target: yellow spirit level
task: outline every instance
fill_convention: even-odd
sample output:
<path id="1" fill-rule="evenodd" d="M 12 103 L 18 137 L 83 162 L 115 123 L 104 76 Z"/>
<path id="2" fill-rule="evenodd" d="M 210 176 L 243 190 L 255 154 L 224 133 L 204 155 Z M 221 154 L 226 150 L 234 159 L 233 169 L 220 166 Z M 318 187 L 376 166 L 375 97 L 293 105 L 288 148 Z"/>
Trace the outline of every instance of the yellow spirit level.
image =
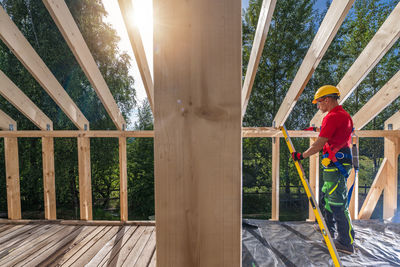
<path id="1" fill-rule="evenodd" d="M 335 267 L 342 266 L 338 253 L 335 246 L 333 245 L 333 241 L 329 231 L 328 230 L 324 219 L 321 214 L 321 212 L 315 200 L 314 194 L 310 189 L 309 181 L 305 178 L 305 174 L 302 166 L 299 161 L 294 161 L 295 165 L 308 198 L 312 207 L 319 226 L 324 239 L 329 251 Z M 290 153 L 295 152 L 294 146 L 286 129 L 285 126 L 280 127 L 280 128 L 284 136 L 287 145 L 289 149 Z"/>

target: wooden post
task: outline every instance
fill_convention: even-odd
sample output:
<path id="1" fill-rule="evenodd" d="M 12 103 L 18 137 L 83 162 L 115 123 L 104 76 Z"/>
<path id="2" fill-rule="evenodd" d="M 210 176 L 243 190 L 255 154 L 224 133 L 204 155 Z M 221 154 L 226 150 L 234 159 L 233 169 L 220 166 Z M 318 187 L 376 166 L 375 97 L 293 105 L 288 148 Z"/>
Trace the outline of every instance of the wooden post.
<path id="1" fill-rule="evenodd" d="M 280 177 L 279 173 L 280 147 L 280 139 L 279 137 L 276 137 L 272 138 L 272 194 L 271 215 L 271 220 L 275 220 L 278 221 L 279 219 L 279 199 Z"/>
<path id="2" fill-rule="evenodd" d="M 309 175 L 311 176 L 309 177 L 310 185 L 311 189 L 314 194 L 317 205 L 319 202 L 319 153 L 310 156 Z M 309 214 L 308 221 L 315 221 L 315 215 L 312 207 L 309 203 Z M 316 140 L 316 138 L 310 138 L 310 147 Z"/>
<path id="3" fill-rule="evenodd" d="M 354 181 L 354 185 L 352 195 L 349 206 L 349 210 L 351 218 L 355 220 L 359 219 L 358 218 L 359 208 L 359 200 L 358 196 L 359 190 L 358 185 L 359 187 L 358 180 L 358 172 L 356 176 L 356 174 L 354 168 L 353 168 L 349 177 L 347 181 L 347 185 L 348 191 L 353 184 Z M 360 138 L 357 137 L 353 138 L 353 144 L 356 144 L 358 148 L 359 146 L 359 139 Z"/>
<path id="4" fill-rule="evenodd" d="M 90 138 L 86 137 L 78 137 L 78 147 L 79 181 L 80 207 L 80 216 L 81 220 L 92 220 L 92 202 L 91 179 L 91 175 L 90 152 Z"/>
<path id="5" fill-rule="evenodd" d="M 56 205 L 55 182 L 54 157 L 54 138 L 50 137 L 42 137 L 42 150 L 43 172 L 44 198 L 45 219 L 52 220 L 56 220 Z"/>
<path id="6" fill-rule="evenodd" d="M 119 154 L 120 176 L 120 220 L 123 221 L 127 221 L 128 219 L 128 207 L 127 186 L 127 159 L 126 138 L 124 137 L 120 137 L 119 140 Z"/>
<path id="7" fill-rule="evenodd" d="M 397 189 L 398 183 L 397 179 L 398 175 L 398 153 L 397 149 L 399 141 L 398 137 L 388 138 L 384 138 L 384 150 L 385 158 L 387 158 L 386 175 L 387 173 L 386 180 L 384 191 L 383 214 L 383 219 L 387 219 L 393 216 L 397 208 Z"/>
<path id="8" fill-rule="evenodd" d="M 241 42 L 241 0 L 212 0 L 192 1 L 170 0 L 154 0 L 154 74 L 155 128 L 155 183 L 157 242 L 157 266 L 168 267 L 227 266 L 232 267 L 241 266 L 241 197 L 242 193 L 241 178 Z"/>
<path id="9" fill-rule="evenodd" d="M 12 220 L 17 220 L 21 219 L 21 213 L 20 190 L 19 163 L 18 148 L 18 142 L 17 138 L 12 137 L 8 138 L 4 138 L 5 154 L 6 176 L 7 196 L 8 218 Z"/>

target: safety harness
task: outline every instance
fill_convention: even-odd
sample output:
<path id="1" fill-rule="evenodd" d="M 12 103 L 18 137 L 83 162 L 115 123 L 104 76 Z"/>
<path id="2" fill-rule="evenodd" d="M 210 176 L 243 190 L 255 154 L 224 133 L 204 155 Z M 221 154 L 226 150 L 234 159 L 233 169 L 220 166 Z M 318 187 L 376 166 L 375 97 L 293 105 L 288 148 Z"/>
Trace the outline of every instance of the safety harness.
<path id="1" fill-rule="evenodd" d="M 339 146 L 332 150 L 328 144 L 327 149 L 327 153 L 322 155 L 322 159 L 323 158 L 321 163 L 326 167 L 332 162 L 345 178 L 346 183 L 349 176 L 349 174 L 346 170 L 343 165 L 338 159 L 340 160 L 345 159 L 349 159 L 352 161 L 354 169 L 355 169 L 355 175 L 357 175 L 359 169 L 358 158 L 358 150 L 356 144 L 353 144 L 352 148 L 352 152 L 351 154 L 340 152 L 338 151 L 342 148 L 347 144 L 347 140 L 345 143 L 340 146 Z M 347 205 L 349 205 L 354 187 L 355 181 L 357 179 L 354 179 L 353 183 L 349 190 L 348 195 Z M 353 136 L 354 134 L 354 127 L 353 129 Z"/>

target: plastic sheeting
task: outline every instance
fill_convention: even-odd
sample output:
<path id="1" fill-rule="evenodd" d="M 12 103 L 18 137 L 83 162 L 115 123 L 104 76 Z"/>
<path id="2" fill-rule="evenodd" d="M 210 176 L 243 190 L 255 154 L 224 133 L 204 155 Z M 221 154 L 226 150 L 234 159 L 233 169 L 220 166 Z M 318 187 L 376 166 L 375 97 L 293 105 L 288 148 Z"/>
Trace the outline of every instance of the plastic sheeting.
<path id="1" fill-rule="evenodd" d="M 244 267 L 279 266 L 333 266 L 333 262 L 326 245 L 322 242 L 323 238 L 320 232 L 317 231 L 318 227 L 316 223 L 306 222 L 282 222 L 258 220 L 243 220 L 242 245 L 243 243 L 243 258 L 242 262 Z M 343 266 L 400 266 L 400 224 L 387 221 L 373 220 L 361 221 L 353 221 L 356 236 L 354 246 L 356 251 L 351 255 L 338 252 Z"/>

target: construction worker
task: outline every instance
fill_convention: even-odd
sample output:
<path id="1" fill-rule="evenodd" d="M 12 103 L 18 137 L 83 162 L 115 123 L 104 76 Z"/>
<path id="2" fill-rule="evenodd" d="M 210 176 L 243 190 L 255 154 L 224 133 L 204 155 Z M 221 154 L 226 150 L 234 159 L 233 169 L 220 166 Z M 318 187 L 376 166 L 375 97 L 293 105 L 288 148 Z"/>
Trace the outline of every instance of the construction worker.
<path id="1" fill-rule="evenodd" d="M 347 192 L 346 182 L 352 168 L 351 145 L 351 136 L 353 129 L 353 123 L 351 117 L 338 103 L 340 92 L 335 86 L 330 85 L 326 85 L 319 88 L 315 94 L 312 104 L 317 104 L 318 109 L 323 113 L 328 112 L 323 120 L 318 138 L 304 153 L 295 152 L 291 153 L 294 160 L 300 160 L 307 158 L 323 149 L 323 159 L 322 164 L 324 168 L 323 173 L 323 181 L 321 205 L 325 221 L 333 239 L 337 230 L 337 237 L 334 241 L 337 250 L 349 254 L 354 252 L 353 244 L 355 235 L 349 214 L 347 202 L 348 193 Z"/>

